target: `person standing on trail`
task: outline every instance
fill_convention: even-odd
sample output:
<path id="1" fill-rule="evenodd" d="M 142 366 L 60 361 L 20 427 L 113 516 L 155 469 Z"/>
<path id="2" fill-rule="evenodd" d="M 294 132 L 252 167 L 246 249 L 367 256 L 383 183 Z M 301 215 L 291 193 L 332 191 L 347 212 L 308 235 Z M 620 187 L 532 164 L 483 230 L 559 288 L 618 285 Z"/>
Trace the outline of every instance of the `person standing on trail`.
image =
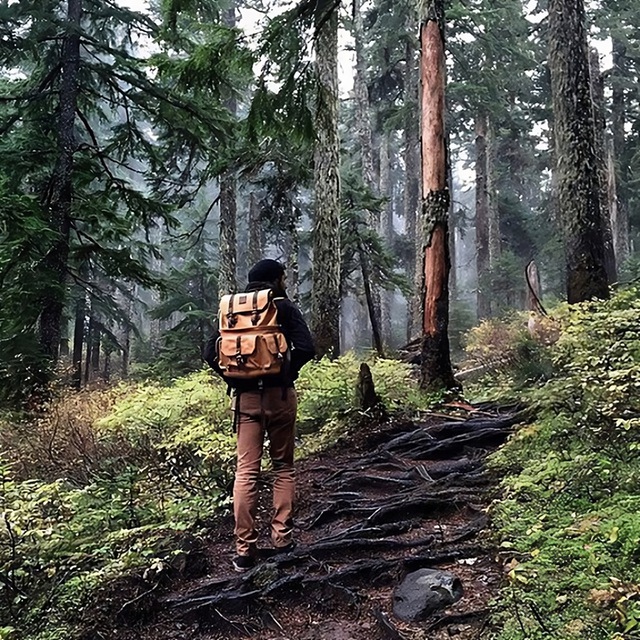
<path id="1" fill-rule="evenodd" d="M 269 437 L 269 451 L 275 477 L 273 488 L 273 515 L 271 523 L 271 539 L 276 553 L 292 551 L 295 545 L 292 536 L 295 492 L 294 445 L 297 399 L 294 383 L 302 366 L 314 357 L 315 350 L 309 329 L 298 307 L 287 297 L 285 267 L 275 260 L 264 259 L 254 265 L 248 273 L 248 286 L 243 294 L 224 296 L 221 302 L 219 328 L 205 346 L 204 359 L 227 383 L 230 388 L 234 406 L 234 423 L 237 434 L 237 465 L 233 490 L 236 548 L 233 566 L 236 571 L 243 572 L 256 565 L 258 534 L 255 527 L 258 491 L 257 487 L 265 434 Z"/>

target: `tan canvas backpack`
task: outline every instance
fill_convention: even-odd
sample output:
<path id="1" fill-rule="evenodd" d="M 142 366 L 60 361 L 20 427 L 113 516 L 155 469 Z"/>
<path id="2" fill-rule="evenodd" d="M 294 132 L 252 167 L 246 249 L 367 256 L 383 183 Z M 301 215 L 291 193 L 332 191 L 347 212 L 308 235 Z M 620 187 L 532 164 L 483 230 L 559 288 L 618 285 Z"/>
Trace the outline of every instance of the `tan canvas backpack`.
<path id="1" fill-rule="evenodd" d="M 276 375 L 282 372 L 286 359 L 288 346 L 277 320 L 277 310 L 272 290 L 267 289 L 253 292 L 225 295 L 220 302 L 219 323 L 220 336 L 217 346 L 218 363 L 225 377 L 236 379 L 251 379 L 269 375 Z"/>

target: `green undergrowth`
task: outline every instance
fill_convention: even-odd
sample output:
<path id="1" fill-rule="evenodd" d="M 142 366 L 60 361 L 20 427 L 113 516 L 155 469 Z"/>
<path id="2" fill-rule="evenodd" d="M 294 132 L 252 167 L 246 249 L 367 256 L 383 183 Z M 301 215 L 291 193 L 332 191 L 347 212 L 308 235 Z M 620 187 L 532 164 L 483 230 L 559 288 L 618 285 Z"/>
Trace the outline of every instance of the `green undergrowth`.
<path id="1" fill-rule="evenodd" d="M 85 636 L 91 617 L 83 613 L 101 599 L 99 593 L 122 576 L 135 574 L 151 588 L 160 580 L 169 578 L 184 556 L 184 539 L 209 535 L 213 517 L 228 508 L 234 461 L 234 437 L 225 385 L 209 371 L 201 371 L 166 384 L 150 381 L 79 393 L 63 393 L 42 415 L 0 418 L 0 621 L 0 639 L 50 640 Z M 299 379 L 299 457 L 325 449 L 367 421 L 354 405 L 354 393 L 360 362 L 353 354 L 332 361 L 307 364 Z M 420 393 L 407 365 L 379 359 L 369 361 L 378 392 L 390 413 L 414 413 L 428 406 L 433 399 Z"/>
<path id="2" fill-rule="evenodd" d="M 554 345 L 536 347 L 538 360 L 545 365 L 525 384 L 520 361 L 491 378 L 487 386 L 491 396 L 523 400 L 536 411 L 534 420 L 518 429 L 508 443 L 492 458 L 491 464 L 502 476 L 503 499 L 493 507 L 493 522 L 500 540 L 500 554 L 505 562 L 506 583 L 497 604 L 498 640 L 540 639 L 631 640 L 640 638 L 640 292 L 636 287 L 617 292 L 611 300 L 559 308 L 552 316 L 562 333 Z"/>

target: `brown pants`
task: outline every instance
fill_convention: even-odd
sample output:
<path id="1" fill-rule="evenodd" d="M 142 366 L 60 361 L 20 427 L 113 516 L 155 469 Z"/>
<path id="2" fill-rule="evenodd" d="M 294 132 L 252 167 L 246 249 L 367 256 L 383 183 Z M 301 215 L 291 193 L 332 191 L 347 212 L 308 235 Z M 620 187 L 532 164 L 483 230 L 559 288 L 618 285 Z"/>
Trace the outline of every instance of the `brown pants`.
<path id="1" fill-rule="evenodd" d="M 258 498 L 257 481 L 259 477 L 265 432 L 269 435 L 269 450 L 275 476 L 273 488 L 273 502 L 274 512 L 271 524 L 271 536 L 274 547 L 284 547 L 292 541 L 292 521 L 295 493 L 294 448 L 295 425 L 297 409 L 297 397 L 294 388 L 287 389 L 284 399 L 282 388 L 268 388 L 261 392 L 242 392 L 239 397 L 239 416 L 237 422 L 237 465 L 233 495 L 237 555 L 251 555 L 255 550 L 258 535 L 255 529 L 255 518 Z"/>

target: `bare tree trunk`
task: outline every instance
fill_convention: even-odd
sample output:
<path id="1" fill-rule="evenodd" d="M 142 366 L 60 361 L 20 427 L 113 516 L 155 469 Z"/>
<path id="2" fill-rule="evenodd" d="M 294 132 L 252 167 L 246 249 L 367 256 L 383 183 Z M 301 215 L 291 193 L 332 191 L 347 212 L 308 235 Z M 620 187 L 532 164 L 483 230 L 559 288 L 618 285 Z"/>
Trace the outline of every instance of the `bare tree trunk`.
<path id="1" fill-rule="evenodd" d="M 337 357 L 340 352 L 340 213 L 339 196 L 340 190 L 338 116 L 338 66 L 337 62 L 338 42 L 338 14 L 336 5 L 328 0 L 319 0 L 316 10 L 316 66 L 318 81 L 318 89 L 315 119 L 315 126 L 317 138 L 314 154 L 315 212 L 314 218 L 312 284 L 312 309 L 311 326 L 318 355 Z"/>
<path id="2" fill-rule="evenodd" d="M 626 141 L 625 132 L 626 113 L 625 84 L 628 80 L 626 49 L 624 43 L 614 37 L 612 43 L 613 64 L 611 74 L 612 95 L 611 104 L 614 172 L 610 193 L 615 193 L 615 215 L 614 232 L 616 236 L 615 247 L 616 261 L 619 266 L 623 265 L 630 256 L 628 192 L 629 168 L 625 160 Z"/>
<path id="3" fill-rule="evenodd" d="M 584 8 L 582 0 L 549 0 L 549 63 L 551 74 L 557 160 L 555 169 L 558 175 L 558 198 L 565 235 L 568 301 L 572 303 L 584 301 L 594 297 L 605 298 L 609 295 L 606 272 L 604 266 L 604 249 L 598 179 L 593 169 L 596 165 L 594 146 L 594 124 L 591 98 Z"/>
<path id="4" fill-rule="evenodd" d="M 91 363 L 93 359 L 92 353 L 94 346 L 94 334 L 97 328 L 96 327 L 92 316 L 90 314 L 89 319 L 86 343 L 85 368 L 84 371 L 84 385 L 86 386 L 90 380 L 91 372 Z"/>
<path id="5" fill-rule="evenodd" d="M 597 164 L 596 168 L 599 188 L 600 208 L 605 256 L 605 267 L 609 285 L 617 280 L 617 273 L 611 224 L 611 214 L 609 206 L 609 188 L 607 170 L 606 137 L 606 123 L 604 89 L 604 80 L 600 72 L 598 50 L 592 49 L 590 53 L 590 68 L 591 92 L 594 114 L 594 132 L 595 152 Z"/>
<path id="6" fill-rule="evenodd" d="M 109 383 L 111 375 L 111 353 L 112 353 L 111 349 L 105 349 L 104 356 L 104 364 L 103 368 L 102 377 L 105 383 Z"/>
<path id="7" fill-rule="evenodd" d="M 449 245 L 450 263 L 449 284 L 450 298 L 455 299 L 457 288 L 457 254 L 456 231 L 454 223 L 454 202 L 453 173 L 451 163 L 449 161 L 447 179 L 450 196 L 449 211 Z"/>
<path id="8" fill-rule="evenodd" d="M 219 296 L 237 291 L 237 188 L 235 172 L 230 169 L 223 173 L 220 179 L 219 212 L 219 261 L 218 292 Z M 233 4 L 224 11 L 224 23 L 230 27 L 236 27 L 236 16 L 235 7 Z M 237 107 L 235 98 L 229 98 L 224 105 L 235 119 Z"/>
<path id="9" fill-rule="evenodd" d="M 54 366 L 57 362 L 60 344 L 62 319 L 66 296 L 66 285 L 73 190 L 72 180 L 73 158 L 76 148 L 75 126 L 78 92 L 78 77 L 80 65 L 80 25 L 82 13 L 82 0 L 68 0 L 66 32 L 62 42 L 61 73 L 62 78 L 59 93 L 59 113 L 58 120 L 57 161 L 45 198 L 45 207 L 50 213 L 49 226 L 57 235 L 52 247 L 46 255 L 43 261 L 47 286 L 41 301 L 40 330 L 39 334 L 41 349 Z"/>
<path id="10" fill-rule="evenodd" d="M 421 349 L 421 387 L 428 389 L 452 389 L 458 386 L 454 378 L 451 365 L 448 332 L 448 278 L 450 269 L 448 239 L 448 215 L 450 194 L 447 185 L 447 163 L 445 117 L 445 88 L 444 9 L 443 0 L 431 0 L 426 7 L 421 26 L 421 52 L 422 109 L 421 118 L 422 142 L 423 244 L 421 253 L 424 257 L 422 273 L 423 311 L 423 331 Z"/>
<path id="11" fill-rule="evenodd" d="M 136 285 L 132 285 L 132 290 L 125 293 L 126 307 L 125 305 L 126 313 L 125 322 L 123 330 L 122 343 L 121 377 L 126 380 L 129 375 L 129 371 L 131 344 L 131 334 L 133 323 L 133 299 L 136 295 Z"/>
<path id="12" fill-rule="evenodd" d="M 359 254 L 365 297 L 369 313 L 369 318 L 371 323 L 374 346 L 378 354 L 384 358 L 383 342 L 377 317 L 371 285 L 369 268 L 365 251 L 360 243 L 359 250 Z"/>
<path id="13" fill-rule="evenodd" d="M 249 268 L 263 258 L 264 252 L 264 235 L 261 223 L 260 209 L 258 201 L 254 193 L 251 192 L 249 206 L 249 233 L 248 258 Z"/>
<path id="14" fill-rule="evenodd" d="M 131 330 L 128 324 L 125 328 L 125 332 L 123 344 L 122 359 L 121 365 L 122 369 L 121 375 L 123 379 L 127 379 L 129 375 L 130 352 L 131 344 L 130 336 L 131 334 Z"/>
<path id="15" fill-rule="evenodd" d="M 299 301 L 299 247 L 300 249 L 298 230 L 297 228 L 300 216 L 299 212 L 290 199 L 287 203 L 287 216 L 286 245 L 285 249 L 287 258 L 286 269 L 287 267 L 287 285 L 289 297 L 297 304 Z"/>
<path id="16" fill-rule="evenodd" d="M 80 389 L 82 385 L 82 360 L 86 314 L 86 295 L 83 289 L 76 302 L 74 325 L 73 352 L 72 356 L 73 376 L 73 385 L 76 389 Z"/>
<path id="17" fill-rule="evenodd" d="M 487 121 L 487 135 L 486 164 L 488 203 L 488 235 L 489 261 L 491 272 L 494 272 L 501 255 L 501 245 L 500 222 L 499 212 L 497 198 L 495 161 L 496 153 L 496 141 L 494 124 L 490 116 Z"/>
<path id="18" fill-rule="evenodd" d="M 365 39 L 361 0 L 354 0 L 353 7 L 353 25 L 356 73 L 354 80 L 354 92 L 356 115 L 357 138 L 359 142 L 361 163 L 362 181 L 372 194 L 382 193 L 374 178 L 372 139 L 367 82 L 366 78 Z M 378 348 L 380 312 L 380 292 L 371 283 L 367 258 L 360 247 L 359 252 L 367 310 L 372 332 L 372 339 L 374 347 Z M 367 211 L 367 222 L 370 228 L 377 229 L 380 221 L 376 211 Z"/>
<path id="19" fill-rule="evenodd" d="M 363 22 L 363 14 L 361 10 L 362 0 L 353 0 L 353 19 L 356 74 L 354 80 L 354 96 L 355 100 L 357 137 L 359 141 L 361 158 L 361 164 L 363 183 L 375 194 L 375 183 L 373 165 L 372 140 L 369 107 L 369 100 L 366 76 L 366 63 L 364 45 L 365 36 Z"/>
<path id="20" fill-rule="evenodd" d="M 536 263 L 532 259 L 527 266 L 525 271 L 525 275 L 527 282 L 526 309 L 529 311 L 533 311 L 539 313 L 544 313 L 541 302 L 541 286 L 539 272 Z"/>
<path id="21" fill-rule="evenodd" d="M 387 198 L 379 220 L 378 233 L 387 247 L 393 234 L 393 189 L 391 169 L 392 158 L 391 137 L 390 132 L 385 132 L 382 136 L 380 150 L 380 197 Z M 377 290 L 375 294 L 376 319 L 378 320 L 383 342 L 389 345 L 391 336 L 391 304 L 390 300 L 391 292 L 384 290 Z"/>
<path id="22" fill-rule="evenodd" d="M 616 261 L 617 264 L 622 265 L 629 256 L 629 223 L 628 216 L 622 215 L 618 207 L 619 203 L 617 192 L 616 172 L 614 154 L 613 143 L 611 140 L 607 146 L 607 195 L 611 220 L 612 236 Z"/>
<path id="23" fill-rule="evenodd" d="M 419 83 L 417 51 L 413 38 L 407 38 L 405 49 L 406 66 L 405 73 L 405 103 L 404 144 L 405 183 L 404 188 L 404 212 L 406 235 L 413 250 L 409 262 L 409 270 L 408 274 L 409 281 L 415 283 L 414 292 L 408 302 L 407 333 L 407 340 L 411 341 L 418 332 L 421 324 L 420 319 L 420 313 L 421 303 L 419 297 L 421 273 L 420 268 L 416 266 L 423 260 L 416 250 L 421 243 L 417 229 L 417 223 L 420 193 L 420 165 L 419 146 L 420 142 L 419 121 L 418 88 Z M 412 34 L 415 27 L 413 23 L 408 26 L 408 32 Z"/>
<path id="24" fill-rule="evenodd" d="M 99 376 L 100 372 L 101 339 L 101 331 L 98 323 L 94 321 L 94 329 L 92 337 L 91 360 L 91 380 L 95 379 Z"/>
<path id="25" fill-rule="evenodd" d="M 479 320 L 488 318 L 491 314 L 490 271 L 489 232 L 489 198 L 487 168 L 487 114 L 481 110 L 476 116 L 475 130 L 476 166 L 476 195 L 475 218 L 476 240 L 477 292 L 477 316 Z"/>

